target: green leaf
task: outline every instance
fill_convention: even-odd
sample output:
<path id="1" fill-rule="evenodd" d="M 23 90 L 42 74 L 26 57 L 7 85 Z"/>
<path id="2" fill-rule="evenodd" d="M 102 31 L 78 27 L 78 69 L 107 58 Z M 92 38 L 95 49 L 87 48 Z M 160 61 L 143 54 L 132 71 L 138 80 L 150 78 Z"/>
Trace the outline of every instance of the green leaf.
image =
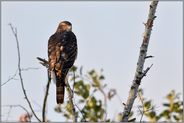
<path id="1" fill-rule="evenodd" d="M 132 111 L 131 111 L 128 117 L 131 118 L 133 116 L 134 112 Z"/>
<path id="2" fill-rule="evenodd" d="M 142 88 L 139 88 L 138 93 L 140 93 L 142 96 L 144 92 Z"/>
<path id="3" fill-rule="evenodd" d="M 149 115 L 151 118 L 155 118 L 156 114 L 156 112 L 155 111 L 151 111 L 149 114 Z"/>
<path id="4" fill-rule="evenodd" d="M 95 87 L 99 88 L 101 86 L 100 82 L 97 78 L 97 76 L 93 76 L 95 77 L 92 77 L 93 81 L 93 84 L 91 84 Z"/>
<path id="5" fill-rule="evenodd" d="M 106 122 L 111 122 L 111 120 L 110 119 L 106 119 L 105 123 Z"/>
<path id="6" fill-rule="evenodd" d="M 91 76 L 93 76 L 95 72 L 95 70 L 90 70 L 92 71 L 88 72 Z"/>
<path id="7" fill-rule="evenodd" d="M 61 113 L 62 111 L 61 107 L 60 106 L 56 106 L 54 109 L 57 113 Z"/>
<path id="8" fill-rule="evenodd" d="M 84 103 L 86 101 L 84 99 L 80 99 L 79 102 L 80 103 Z"/>
<path id="9" fill-rule="evenodd" d="M 173 104 L 173 108 L 176 109 L 178 109 L 180 106 L 179 102 L 177 102 Z"/>
<path id="10" fill-rule="evenodd" d="M 100 80 L 104 80 L 105 78 L 102 74 L 99 78 Z"/>
<path id="11" fill-rule="evenodd" d="M 164 103 L 163 106 L 168 107 L 170 107 L 170 104 L 168 103 Z"/>
<path id="12" fill-rule="evenodd" d="M 177 121 L 181 120 L 179 119 L 181 118 L 179 118 L 175 115 L 173 115 L 173 118 Z"/>
<path id="13" fill-rule="evenodd" d="M 111 98 L 115 96 L 116 94 L 116 90 L 114 89 L 110 89 L 110 91 L 108 93 L 108 99 L 111 100 Z"/>
<path id="14" fill-rule="evenodd" d="M 70 115 L 66 114 L 64 114 L 64 118 L 65 116 L 68 120 L 70 117 Z"/>
<path id="15" fill-rule="evenodd" d="M 164 110 L 161 115 L 162 116 L 166 118 L 166 119 L 170 119 L 170 111 L 168 110 Z"/>
<path id="16" fill-rule="evenodd" d="M 72 66 L 72 68 L 70 70 L 74 72 L 78 69 L 77 68 L 76 66 Z"/>
<path id="17" fill-rule="evenodd" d="M 136 120 L 136 118 L 131 118 L 133 119 L 128 120 L 128 122 L 135 122 Z"/>
<path id="18" fill-rule="evenodd" d="M 174 100 L 175 96 L 175 91 L 173 90 L 166 96 L 169 101 L 170 101 Z"/>
<path id="19" fill-rule="evenodd" d="M 78 95 L 79 95 L 86 99 L 87 98 L 89 97 L 90 85 L 88 84 L 83 84 L 85 83 L 81 80 L 77 82 L 76 82 L 74 86 L 75 90 L 74 92 Z"/>
<path id="20" fill-rule="evenodd" d="M 184 107 L 181 108 L 177 110 L 176 109 L 176 113 L 181 114 L 183 114 L 183 109 L 182 108 Z"/>
<path id="21" fill-rule="evenodd" d="M 145 110 L 149 110 L 151 107 L 151 99 L 150 101 L 146 101 L 144 104 L 144 106 Z"/>

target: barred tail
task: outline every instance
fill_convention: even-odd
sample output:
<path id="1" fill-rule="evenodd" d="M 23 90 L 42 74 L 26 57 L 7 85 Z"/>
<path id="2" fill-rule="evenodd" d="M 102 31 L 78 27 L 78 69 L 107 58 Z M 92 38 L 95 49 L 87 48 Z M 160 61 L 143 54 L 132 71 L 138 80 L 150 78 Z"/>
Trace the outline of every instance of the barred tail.
<path id="1" fill-rule="evenodd" d="M 60 81 L 56 80 L 56 98 L 57 104 L 62 104 L 64 101 L 65 85 L 65 81 L 64 80 L 66 79 L 61 79 L 63 80 L 59 79 L 59 80 Z"/>
<path id="2" fill-rule="evenodd" d="M 65 85 L 66 87 L 65 82 L 65 78 L 68 72 L 68 69 L 67 71 L 63 71 L 61 74 L 61 76 L 57 76 L 56 74 L 56 98 L 57 104 L 62 104 L 64 101 Z"/>

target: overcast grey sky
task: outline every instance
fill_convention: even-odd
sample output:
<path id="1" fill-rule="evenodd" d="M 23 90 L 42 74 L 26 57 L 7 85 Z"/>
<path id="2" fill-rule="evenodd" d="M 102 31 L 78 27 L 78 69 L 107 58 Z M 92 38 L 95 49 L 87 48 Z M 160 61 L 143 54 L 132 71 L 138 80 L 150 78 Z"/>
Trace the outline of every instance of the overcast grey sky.
<path id="1" fill-rule="evenodd" d="M 99 71 L 103 67 L 106 79 L 104 82 L 108 84 L 108 87 L 117 89 L 117 91 L 122 101 L 125 102 L 128 95 L 128 91 L 134 76 L 134 74 L 139 53 L 139 48 L 141 44 L 144 30 L 143 22 L 146 22 L 150 2 L 111 2 L 80 2 L 68 2 L 2 2 L 1 23 L 1 45 L 1 57 L 2 74 L 1 83 L 5 82 L 10 77 L 14 74 L 17 68 L 17 52 L 15 39 L 8 25 L 10 23 L 17 27 L 21 53 L 21 64 L 23 68 L 32 67 L 37 67 L 41 69 L 37 70 L 32 70 L 23 72 L 23 77 L 25 84 L 26 90 L 38 114 L 41 116 L 41 108 L 47 77 L 46 69 L 40 65 L 36 59 L 37 56 L 47 58 L 47 43 L 48 39 L 55 31 L 60 21 L 65 20 L 72 22 L 73 26 L 73 31 L 76 35 L 78 40 L 78 57 L 75 63 L 75 65 L 84 67 L 84 71 L 95 69 Z M 152 59 L 148 59 L 145 64 L 145 67 L 150 66 L 153 62 L 153 66 L 146 77 L 144 78 L 140 87 L 144 89 L 145 95 L 148 99 L 152 99 L 154 104 L 157 106 L 157 111 L 161 110 L 161 104 L 164 100 L 164 96 L 171 90 L 173 89 L 181 93 L 183 88 L 182 79 L 182 33 L 183 22 L 182 17 L 182 2 L 159 2 L 156 14 L 157 18 L 155 19 L 149 46 L 148 55 L 156 56 Z M 28 106 L 23 96 L 19 80 L 13 80 L 2 87 L 1 99 L 2 105 L 20 104 L 28 108 Z M 55 99 L 55 86 L 52 82 L 48 102 L 48 118 L 52 121 L 61 121 L 61 116 L 55 113 L 53 109 L 56 104 Z M 115 114 L 123 110 L 122 106 L 118 99 L 115 98 L 108 104 L 109 118 L 113 118 Z M 9 119 L 11 121 L 16 121 L 18 117 L 23 111 L 17 108 L 12 110 Z M 2 116 L 2 120 L 6 120 L 7 116 L 8 108 L 3 107 L 1 110 Z M 134 106 L 138 106 L 137 102 Z"/>

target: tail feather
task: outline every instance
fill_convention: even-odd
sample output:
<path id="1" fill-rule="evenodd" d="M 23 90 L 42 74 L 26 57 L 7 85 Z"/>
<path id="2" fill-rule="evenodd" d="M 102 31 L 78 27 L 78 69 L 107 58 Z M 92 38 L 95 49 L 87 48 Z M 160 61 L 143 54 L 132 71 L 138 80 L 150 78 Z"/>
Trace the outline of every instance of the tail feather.
<path id="1" fill-rule="evenodd" d="M 63 72 L 59 74 L 55 73 L 57 74 L 53 74 L 55 75 L 56 85 L 56 100 L 57 104 L 62 104 L 64 101 L 65 85 L 65 78 L 67 74 L 68 70 L 66 71 L 61 71 Z"/>
<path id="2" fill-rule="evenodd" d="M 57 104 L 62 104 L 64 101 L 65 85 L 65 76 L 59 77 L 60 76 L 56 76 L 56 100 Z"/>
<path id="3" fill-rule="evenodd" d="M 64 85 L 59 84 L 58 86 L 56 83 L 56 98 L 57 104 L 62 104 L 64 101 L 64 97 L 65 89 Z"/>

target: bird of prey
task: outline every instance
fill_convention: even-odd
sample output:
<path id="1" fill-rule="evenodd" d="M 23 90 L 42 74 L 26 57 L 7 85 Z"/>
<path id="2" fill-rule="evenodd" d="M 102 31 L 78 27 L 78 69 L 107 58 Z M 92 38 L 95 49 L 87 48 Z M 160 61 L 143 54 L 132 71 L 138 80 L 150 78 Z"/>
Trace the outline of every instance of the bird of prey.
<path id="1" fill-rule="evenodd" d="M 67 74 L 69 70 L 73 65 L 76 59 L 77 55 L 77 40 L 75 35 L 72 31 L 72 24 L 68 21 L 61 21 L 63 22 L 59 23 L 58 27 L 55 33 L 49 38 L 48 45 L 48 53 L 49 71 L 49 76 L 56 84 L 56 100 L 57 104 L 62 104 L 64 101 L 65 83 L 67 76 Z"/>

